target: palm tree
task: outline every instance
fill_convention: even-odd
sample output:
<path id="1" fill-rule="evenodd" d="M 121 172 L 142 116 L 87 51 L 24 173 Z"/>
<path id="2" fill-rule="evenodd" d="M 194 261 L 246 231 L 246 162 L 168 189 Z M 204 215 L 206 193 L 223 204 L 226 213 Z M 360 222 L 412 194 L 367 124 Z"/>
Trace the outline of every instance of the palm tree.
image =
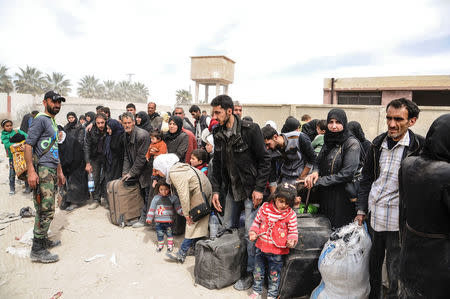
<path id="1" fill-rule="evenodd" d="M 71 87 L 70 89 L 71 84 L 69 79 L 64 79 L 64 74 L 55 72 L 53 72 L 52 75 L 47 74 L 45 78 L 46 80 L 46 85 L 45 87 L 47 91 L 52 90 L 63 96 L 67 96 L 70 91 L 71 93 Z"/>
<path id="2" fill-rule="evenodd" d="M 44 77 L 42 76 L 42 72 L 32 67 L 27 66 L 25 70 L 19 67 L 21 73 L 15 73 L 16 79 L 14 83 L 16 87 L 16 91 L 20 93 L 31 94 L 34 96 L 39 95 L 44 93 L 45 81 Z"/>
<path id="3" fill-rule="evenodd" d="M 116 85 L 115 81 L 111 80 L 106 80 L 108 81 L 103 81 L 103 83 L 105 90 L 105 96 L 104 94 L 105 99 L 110 100 L 116 99 L 116 90 L 115 92 Z"/>
<path id="4" fill-rule="evenodd" d="M 133 89 L 132 85 L 130 81 L 121 81 L 116 85 L 115 92 L 116 90 L 117 99 L 120 100 L 124 100 L 129 101 L 134 99 L 133 93 Z"/>
<path id="5" fill-rule="evenodd" d="M 79 97 L 90 98 L 102 98 L 104 95 L 104 87 L 94 75 L 91 76 L 87 75 L 81 79 L 78 83 L 77 93 Z"/>
<path id="6" fill-rule="evenodd" d="M 191 104 L 192 102 L 192 94 L 188 91 L 184 89 L 180 89 L 176 91 L 176 102 L 177 104 L 182 105 Z"/>
<path id="7" fill-rule="evenodd" d="M 149 91 L 147 87 L 143 83 L 139 82 L 137 82 L 133 84 L 133 88 L 135 100 L 139 102 L 147 102 L 147 99 L 149 95 Z"/>
<path id="8" fill-rule="evenodd" d="M 6 93 L 8 94 L 14 90 L 14 86 L 11 78 L 12 77 L 7 74 L 8 69 L 6 66 L 0 65 L 0 92 Z"/>

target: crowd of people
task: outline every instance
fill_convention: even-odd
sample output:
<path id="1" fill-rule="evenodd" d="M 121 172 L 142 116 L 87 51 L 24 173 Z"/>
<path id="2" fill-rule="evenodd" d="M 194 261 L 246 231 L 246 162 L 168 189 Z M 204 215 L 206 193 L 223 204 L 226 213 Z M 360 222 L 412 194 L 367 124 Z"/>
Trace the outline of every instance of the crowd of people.
<path id="1" fill-rule="evenodd" d="M 136 112 L 135 104 L 129 103 L 118 119 L 113 119 L 109 108 L 100 106 L 93 112 L 77 115 L 71 111 L 67 115 L 67 124 L 59 127 L 53 119 L 66 99 L 51 91 L 44 95 L 45 112 L 26 115 L 20 130 L 13 130 L 12 120 L 2 120 L 2 141 L 10 159 L 10 195 L 15 193 L 15 176 L 10 146 L 23 140 L 28 177 L 25 192 L 33 188 L 36 213 L 31 260 L 45 263 L 58 261 L 58 257 L 47 250 L 61 243 L 47 238 L 48 228 L 54 214 L 56 193 L 61 195 L 60 210 L 73 210 L 89 202 L 88 180 L 92 180 L 95 186 L 88 209 L 94 209 L 102 205 L 107 209 L 106 190 L 107 183 L 119 179 L 130 184 L 139 184 L 144 202 L 140 217 L 125 224 L 136 228 L 155 223 L 158 253 L 162 251 L 167 239 L 167 256 L 174 261 L 183 262 L 198 240 L 209 237 L 209 214 L 195 220 L 190 211 L 206 202 L 212 203 L 212 215 L 223 217 L 224 228 L 246 227 L 247 269 L 233 287 L 238 290 L 246 290 L 253 286 L 252 298 L 260 298 L 265 274 L 268 278 L 268 298 L 277 298 L 284 256 L 298 243 L 298 233 L 296 216 L 309 188 L 313 205 L 328 218 L 333 230 L 355 221 L 362 225 L 366 223 L 372 239 L 370 259 L 370 298 L 396 298 L 400 295 L 406 298 L 443 298 L 449 295 L 450 169 L 450 114 L 441 115 L 431 126 L 425 139 L 411 130 L 420 115 L 416 103 L 403 98 L 393 100 L 386 107 L 387 131 L 370 142 L 366 139 L 360 123 L 348 120 L 346 112 L 339 108 L 330 109 L 326 119 L 312 119 L 306 114 L 299 120 L 292 116 L 288 117 L 280 131 L 271 119 L 261 128 L 243 113 L 242 105 L 225 95 L 219 95 L 211 101 L 211 116 L 194 104 L 189 111 L 195 123 L 190 122 L 182 107 L 176 107 L 167 120 L 157 113 L 155 102 L 148 103 L 148 111 Z M 185 237 L 178 251 L 173 253 L 173 224 L 177 213 L 186 219 Z M 383 291 L 381 273 L 385 260 L 390 288 Z M 274 222 L 277 229 L 267 229 Z"/>

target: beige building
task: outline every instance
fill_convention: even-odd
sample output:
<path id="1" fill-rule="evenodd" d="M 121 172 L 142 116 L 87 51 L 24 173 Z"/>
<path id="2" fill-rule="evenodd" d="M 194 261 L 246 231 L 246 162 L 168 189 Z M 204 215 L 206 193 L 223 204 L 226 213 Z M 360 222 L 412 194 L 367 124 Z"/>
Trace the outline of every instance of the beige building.
<path id="1" fill-rule="evenodd" d="M 420 106 L 450 106 L 450 75 L 434 75 L 432 76 L 408 76 L 345 78 L 328 78 L 324 79 L 324 89 L 323 104 L 365 105 L 385 105 L 394 99 L 403 97 L 411 100 Z"/>
<path id="2" fill-rule="evenodd" d="M 206 103 L 208 102 L 209 92 L 209 86 L 216 86 L 216 96 L 220 94 L 228 94 L 228 86 L 234 82 L 234 68 L 235 62 L 226 56 L 193 56 L 191 59 L 191 80 L 195 81 L 195 93 L 194 97 L 195 103 L 199 103 L 199 91 L 200 85 L 204 85 L 205 89 L 205 99 L 200 102 Z M 224 90 L 221 91 L 221 86 Z"/>

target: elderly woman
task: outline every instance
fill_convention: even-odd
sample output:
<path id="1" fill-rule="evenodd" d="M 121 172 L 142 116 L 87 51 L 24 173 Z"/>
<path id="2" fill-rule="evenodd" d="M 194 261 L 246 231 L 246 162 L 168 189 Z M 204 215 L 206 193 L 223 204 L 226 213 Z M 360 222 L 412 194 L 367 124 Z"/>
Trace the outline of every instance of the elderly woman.
<path id="1" fill-rule="evenodd" d="M 347 127 L 347 119 L 345 111 L 338 108 L 334 108 L 329 111 L 327 118 L 327 127 L 324 136 L 324 144 L 319 154 L 311 174 L 306 177 L 305 184 L 307 188 L 317 187 L 321 212 L 330 220 L 332 228 L 338 228 L 353 221 L 354 217 L 356 216 L 355 205 L 351 200 L 350 196 L 345 190 L 345 185 L 351 182 L 360 164 L 360 144 L 358 140 L 352 136 Z"/>
<path id="2" fill-rule="evenodd" d="M 196 222 L 193 222 L 189 215 L 189 211 L 194 207 L 204 202 L 201 192 L 200 185 L 208 200 L 210 202 L 212 194 L 212 190 L 211 185 L 207 177 L 199 170 L 185 163 L 180 163 L 177 155 L 173 154 L 164 154 L 156 157 L 153 163 L 153 167 L 159 176 L 166 178 L 166 182 L 175 188 L 181 203 L 182 209 L 186 219 L 186 224 L 185 237 L 178 252 L 174 255 L 168 253 L 167 256 L 173 260 L 183 263 L 185 259 L 188 249 L 199 239 L 208 235 L 209 214 Z"/>
<path id="3" fill-rule="evenodd" d="M 181 118 L 177 116 L 170 116 L 168 124 L 169 128 L 168 132 L 165 133 L 163 138 L 167 146 L 168 153 L 173 153 L 177 155 L 180 162 L 184 162 L 186 157 L 187 152 L 189 143 L 189 138 L 187 134 L 182 131 L 183 127 L 183 122 Z"/>

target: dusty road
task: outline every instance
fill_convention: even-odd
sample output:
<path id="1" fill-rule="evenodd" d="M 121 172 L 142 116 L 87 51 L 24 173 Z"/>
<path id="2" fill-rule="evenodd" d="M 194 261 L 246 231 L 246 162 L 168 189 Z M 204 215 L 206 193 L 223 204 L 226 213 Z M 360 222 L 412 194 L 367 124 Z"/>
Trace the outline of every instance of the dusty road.
<path id="1" fill-rule="evenodd" d="M 246 298 L 251 292 L 239 292 L 230 287 L 220 290 L 209 290 L 201 286 L 195 286 L 193 277 L 194 257 L 188 257 L 183 265 L 167 262 L 163 253 L 156 253 L 156 234 L 149 228 L 120 228 L 111 224 L 107 217 L 107 210 L 102 207 L 92 211 L 85 206 L 70 212 L 57 210 L 51 230 L 55 237 L 62 241 L 62 246 L 53 249 L 52 251 L 60 256 L 60 261 L 53 264 L 31 263 L 28 255 L 24 258 L 5 252 L 9 246 L 17 250 L 30 250 L 30 246 L 23 244 L 17 240 L 33 227 L 34 218 L 23 218 L 13 222 L 3 229 L 6 224 L 0 224 L 0 298 L 49 298 L 59 291 L 63 292 L 61 298 L 218 298 Z M 9 196 L 8 173 L 8 163 L 2 146 L 0 159 L 0 214 L 7 212 L 18 214 L 22 207 L 30 206 L 34 209 L 31 195 L 22 195 L 23 185 L 16 185 L 16 195 Z M 105 255 L 90 262 L 84 261 L 98 254 Z M 182 240 L 179 236 L 175 241 L 175 246 L 179 246 Z"/>

